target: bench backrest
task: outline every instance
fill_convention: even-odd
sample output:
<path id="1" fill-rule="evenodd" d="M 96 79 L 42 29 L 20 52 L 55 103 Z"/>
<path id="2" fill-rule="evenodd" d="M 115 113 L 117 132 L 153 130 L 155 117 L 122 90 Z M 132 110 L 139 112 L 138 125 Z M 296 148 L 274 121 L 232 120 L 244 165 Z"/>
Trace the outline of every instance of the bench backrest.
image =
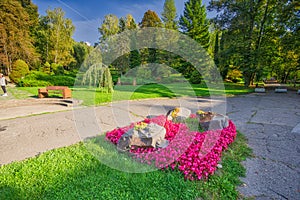
<path id="1" fill-rule="evenodd" d="M 62 90 L 68 88 L 67 86 L 47 86 L 46 89 L 49 90 Z"/>

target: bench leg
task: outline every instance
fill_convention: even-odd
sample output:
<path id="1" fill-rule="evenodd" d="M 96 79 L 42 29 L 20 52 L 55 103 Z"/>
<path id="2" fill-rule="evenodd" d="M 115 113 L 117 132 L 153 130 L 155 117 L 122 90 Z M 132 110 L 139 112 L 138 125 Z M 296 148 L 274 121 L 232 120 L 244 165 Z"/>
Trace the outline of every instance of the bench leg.
<path id="1" fill-rule="evenodd" d="M 38 91 L 38 98 L 41 98 L 48 97 L 48 91 L 44 88 L 39 88 Z"/>
<path id="2" fill-rule="evenodd" d="M 64 99 L 69 98 L 73 97 L 72 96 L 71 89 L 67 88 L 66 88 L 64 89 L 63 90 L 63 97 Z"/>

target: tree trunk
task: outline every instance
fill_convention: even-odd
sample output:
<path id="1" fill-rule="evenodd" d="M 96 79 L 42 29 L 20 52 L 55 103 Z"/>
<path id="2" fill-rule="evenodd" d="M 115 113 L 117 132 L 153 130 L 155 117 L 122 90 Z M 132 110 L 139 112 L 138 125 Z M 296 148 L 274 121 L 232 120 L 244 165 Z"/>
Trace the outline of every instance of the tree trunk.
<path id="1" fill-rule="evenodd" d="M 247 72 L 243 72 L 244 82 L 244 86 L 249 87 L 249 86 L 251 82 L 251 73 Z"/>

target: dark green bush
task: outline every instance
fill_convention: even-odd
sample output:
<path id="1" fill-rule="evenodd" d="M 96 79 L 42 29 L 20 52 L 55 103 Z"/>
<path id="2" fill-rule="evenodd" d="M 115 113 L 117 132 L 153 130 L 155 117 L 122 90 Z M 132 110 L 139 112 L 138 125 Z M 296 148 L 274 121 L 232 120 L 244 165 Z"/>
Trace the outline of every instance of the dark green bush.
<path id="1" fill-rule="evenodd" d="M 196 84 L 200 84 L 202 79 L 200 73 L 196 70 L 192 72 L 190 79 L 189 79 L 191 83 Z"/>
<path id="2" fill-rule="evenodd" d="M 37 80 L 27 79 L 23 79 L 19 81 L 17 85 L 17 86 L 22 87 L 33 87 L 46 86 L 53 85 L 50 82 Z"/>
<path id="3" fill-rule="evenodd" d="M 18 86 L 28 87 L 43 86 L 51 85 L 68 86 L 73 86 L 75 81 L 75 78 L 70 76 L 62 75 L 49 75 L 43 72 L 37 71 L 31 71 L 26 77 L 20 80 L 20 83 L 18 83 Z"/>

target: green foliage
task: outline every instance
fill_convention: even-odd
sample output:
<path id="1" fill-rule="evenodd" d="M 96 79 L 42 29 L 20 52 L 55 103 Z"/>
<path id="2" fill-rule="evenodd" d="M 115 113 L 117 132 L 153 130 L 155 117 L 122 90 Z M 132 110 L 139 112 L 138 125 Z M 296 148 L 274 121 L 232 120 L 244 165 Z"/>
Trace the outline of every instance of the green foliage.
<path id="1" fill-rule="evenodd" d="M 201 74 L 196 70 L 194 71 L 193 71 L 191 76 L 189 80 L 191 83 L 196 84 L 200 84 L 202 80 Z"/>
<path id="2" fill-rule="evenodd" d="M 51 71 L 56 75 L 63 75 L 64 73 L 64 69 L 62 65 L 54 63 L 51 63 Z"/>
<path id="3" fill-rule="evenodd" d="M 28 7 L 33 6 L 31 2 L 27 5 L 27 8 L 22 7 L 21 3 L 17 0 L 1 0 L 0 3 L 0 52 L 0 63 L 5 66 L 5 70 L 7 73 L 13 70 L 11 69 L 13 62 L 19 59 L 26 60 L 27 64 L 32 64 L 36 62 L 38 58 L 38 56 L 35 51 L 32 38 L 30 37 L 31 29 L 33 25 L 35 19 L 33 15 L 37 14 L 37 10 L 36 10 L 31 13 L 28 13 L 29 10 Z"/>
<path id="4" fill-rule="evenodd" d="M 289 79 L 294 78 L 294 72 L 300 69 L 295 63 L 299 62 L 299 29 L 296 28 L 300 21 L 299 15 L 296 3 L 292 1 L 241 1 L 221 0 L 223 1 L 210 1 L 209 10 L 218 10 L 221 15 L 214 20 L 220 29 L 224 30 L 222 36 L 219 55 L 219 65 L 224 69 L 228 66 L 233 65 L 237 67 L 242 71 L 245 84 L 246 87 L 252 84 L 254 80 L 258 81 L 269 76 L 276 76 L 281 82 L 285 82 Z"/>
<path id="5" fill-rule="evenodd" d="M 138 66 L 141 65 L 141 56 L 139 52 L 140 51 L 135 50 L 133 51 L 131 51 L 129 58 L 130 64 L 130 68 L 133 68 Z"/>
<path id="6" fill-rule="evenodd" d="M 141 28 L 148 27 L 161 27 L 162 25 L 162 23 L 159 17 L 155 11 L 148 10 L 148 11 L 144 13 L 144 15 L 140 24 L 139 24 Z"/>
<path id="7" fill-rule="evenodd" d="M 119 31 L 119 20 L 116 15 L 110 14 L 108 15 L 106 15 L 100 28 L 98 28 L 99 31 L 101 35 L 102 39 L 103 40 L 104 40 L 110 36 L 117 34 Z"/>
<path id="8" fill-rule="evenodd" d="M 53 10 L 49 9 L 46 11 L 47 15 L 40 18 L 40 23 L 39 27 L 36 32 L 36 43 L 35 45 L 38 51 L 38 52 L 42 54 L 43 62 L 55 63 L 63 66 L 67 66 L 76 60 L 74 58 L 72 55 L 73 47 L 74 40 L 73 42 L 72 36 L 74 32 L 75 28 L 70 19 L 65 18 L 65 12 L 60 8 L 56 8 Z"/>
<path id="9" fill-rule="evenodd" d="M 149 80 L 152 76 L 151 69 L 147 66 L 140 66 L 142 67 L 138 67 L 136 76 L 141 79 L 144 79 Z"/>
<path id="10" fill-rule="evenodd" d="M 91 51 L 92 51 L 93 47 L 88 46 L 86 43 L 80 42 L 76 42 L 73 46 L 73 55 L 76 61 L 75 63 L 72 63 L 73 68 L 79 69 L 84 61 L 88 56 Z"/>
<path id="11" fill-rule="evenodd" d="M 236 83 L 238 79 L 240 79 L 242 76 L 242 74 L 240 70 L 234 69 L 233 70 L 229 70 L 227 75 L 229 80 L 231 80 Z"/>
<path id="12" fill-rule="evenodd" d="M 39 80 L 27 79 L 22 79 L 22 80 L 18 82 L 17 86 L 20 87 L 37 87 L 41 86 L 45 87 L 46 86 L 53 85 L 50 82 L 46 81 Z"/>
<path id="13" fill-rule="evenodd" d="M 51 74 L 51 66 L 47 61 L 43 66 L 42 71 L 47 74 Z"/>
<path id="14" fill-rule="evenodd" d="M 178 30 L 178 24 L 177 19 L 176 21 L 177 15 L 176 8 L 174 0 L 165 0 L 165 1 L 162 14 L 162 20 L 164 23 L 164 27 L 168 29 Z"/>
<path id="15" fill-rule="evenodd" d="M 104 67 L 103 69 L 102 67 L 102 70 L 99 82 L 99 87 L 102 93 L 104 91 L 107 93 L 112 93 L 113 91 L 113 83 L 111 73 L 110 74 L 110 69 L 108 67 Z"/>
<path id="16" fill-rule="evenodd" d="M 206 10 L 204 5 L 202 5 L 202 0 L 187 0 L 189 1 L 185 2 L 184 14 L 180 16 L 180 22 L 179 20 L 180 27 L 183 31 L 183 32 L 199 43 L 203 48 L 207 50 L 209 46 L 210 39 L 209 30 L 209 22 L 206 16 Z"/>
<path id="17" fill-rule="evenodd" d="M 132 30 L 137 28 L 137 25 L 132 15 L 131 14 L 127 14 L 126 18 L 122 17 L 120 18 L 119 23 L 119 32 L 122 32 L 126 30 Z"/>
<path id="18" fill-rule="evenodd" d="M 65 86 L 74 86 L 75 77 L 74 79 L 74 77 L 63 75 L 65 76 L 59 75 L 51 75 L 41 72 L 35 71 L 31 71 L 25 78 L 19 81 L 17 85 L 20 87 L 27 87 L 46 86 L 52 85 Z"/>
<path id="19" fill-rule="evenodd" d="M 9 76 L 12 81 L 16 83 L 17 83 L 21 80 L 20 79 L 25 77 L 29 72 L 29 68 L 25 61 L 19 59 L 13 63 L 12 67 L 12 71 Z"/>

